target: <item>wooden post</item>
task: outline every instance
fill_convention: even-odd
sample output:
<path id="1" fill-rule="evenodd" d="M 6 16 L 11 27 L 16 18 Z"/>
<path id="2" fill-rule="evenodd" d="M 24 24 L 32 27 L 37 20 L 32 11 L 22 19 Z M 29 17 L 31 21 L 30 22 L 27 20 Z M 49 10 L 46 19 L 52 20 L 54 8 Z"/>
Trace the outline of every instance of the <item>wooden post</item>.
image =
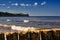
<path id="1" fill-rule="evenodd" d="M 4 33 L 0 33 L 0 40 L 5 40 Z"/>
<path id="2" fill-rule="evenodd" d="M 18 40 L 18 32 L 17 34 L 16 32 L 12 34 L 13 38 L 13 40 Z"/>

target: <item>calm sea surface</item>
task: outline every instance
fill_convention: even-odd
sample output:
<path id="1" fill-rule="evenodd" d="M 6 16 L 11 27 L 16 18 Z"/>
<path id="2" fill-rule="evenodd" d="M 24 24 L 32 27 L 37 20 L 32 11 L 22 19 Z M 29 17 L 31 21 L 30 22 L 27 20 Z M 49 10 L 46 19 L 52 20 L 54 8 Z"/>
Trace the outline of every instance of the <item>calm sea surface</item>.
<path id="1" fill-rule="evenodd" d="M 27 26 L 32 27 L 47 28 L 58 28 L 59 27 L 60 29 L 60 16 L 32 16 L 28 17 L 0 17 L 0 23 L 3 24 L 16 25 L 20 26 L 24 26 L 29 27 Z M 30 22 L 26 23 L 25 24 L 23 20 L 30 20 Z M 9 20 L 11 21 L 6 21 Z"/>

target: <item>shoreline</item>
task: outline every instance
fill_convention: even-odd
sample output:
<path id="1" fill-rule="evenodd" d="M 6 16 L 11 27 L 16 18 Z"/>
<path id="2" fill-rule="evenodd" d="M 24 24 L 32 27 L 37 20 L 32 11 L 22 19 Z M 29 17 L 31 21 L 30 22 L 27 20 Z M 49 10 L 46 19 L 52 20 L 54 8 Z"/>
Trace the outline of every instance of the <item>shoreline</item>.
<path id="1" fill-rule="evenodd" d="M 30 31 L 28 30 L 33 31 L 37 31 L 35 30 L 42 31 L 47 31 L 54 30 L 52 31 L 60 30 L 60 28 L 40 28 L 28 27 L 24 27 L 20 26 L 12 25 L 0 24 L 0 32 L 5 32 L 3 31 L 8 32 L 13 32 L 24 31 Z"/>

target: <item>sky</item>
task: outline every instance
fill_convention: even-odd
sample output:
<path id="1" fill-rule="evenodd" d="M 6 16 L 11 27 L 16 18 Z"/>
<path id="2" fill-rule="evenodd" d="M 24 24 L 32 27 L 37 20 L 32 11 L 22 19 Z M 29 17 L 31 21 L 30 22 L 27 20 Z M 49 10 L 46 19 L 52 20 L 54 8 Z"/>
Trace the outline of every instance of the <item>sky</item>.
<path id="1" fill-rule="evenodd" d="M 31 16 L 60 16 L 60 0 L 0 0 L 0 11 L 5 12 L 9 12 L 18 13 L 22 13 L 20 12 L 24 13 L 27 13 Z"/>

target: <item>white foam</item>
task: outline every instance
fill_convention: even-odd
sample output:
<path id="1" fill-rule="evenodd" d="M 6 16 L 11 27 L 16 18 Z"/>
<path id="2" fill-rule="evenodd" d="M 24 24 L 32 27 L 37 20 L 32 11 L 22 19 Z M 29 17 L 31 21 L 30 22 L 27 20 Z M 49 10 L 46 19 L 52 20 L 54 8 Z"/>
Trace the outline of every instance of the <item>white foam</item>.
<path id="1" fill-rule="evenodd" d="M 27 23 L 31 20 L 24 20 L 24 23 Z"/>
<path id="2" fill-rule="evenodd" d="M 8 22 L 12 20 L 8 19 L 6 21 Z"/>

